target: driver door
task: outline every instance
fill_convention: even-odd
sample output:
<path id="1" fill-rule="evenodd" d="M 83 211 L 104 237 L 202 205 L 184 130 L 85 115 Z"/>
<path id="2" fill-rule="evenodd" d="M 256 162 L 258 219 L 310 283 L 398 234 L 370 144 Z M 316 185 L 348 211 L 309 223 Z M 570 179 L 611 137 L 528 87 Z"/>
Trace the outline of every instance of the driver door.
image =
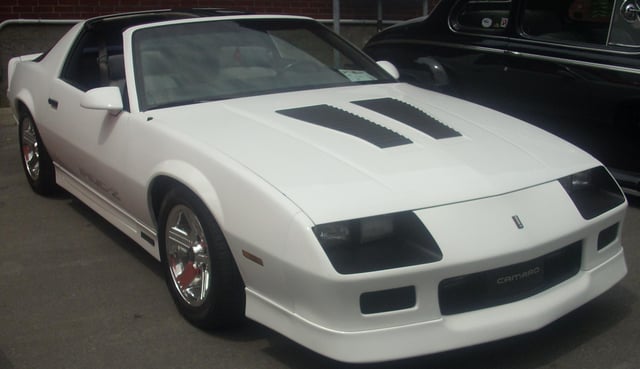
<path id="1" fill-rule="evenodd" d="M 123 59 L 109 56 L 114 53 L 121 53 L 122 47 L 115 43 L 108 43 L 96 32 L 86 30 L 78 39 L 75 46 L 69 55 L 59 78 L 55 79 L 49 89 L 46 117 L 47 141 L 57 148 L 52 158 L 59 168 L 107 200 L 122 207 L 124 188 L 127 180 L 124 174 L 126 167 L 128 146 L 131 136 L 130 113 L 125 110 L 115 115 L 105 110 L 93 110 L 82 107 L 81 102 L 86 92 L 93 88 L 121 83 L 124 79 Z M 111 59 L 117 63 L 108 63 Z M 123 74 L 117 77 L 112 74 Z"/>

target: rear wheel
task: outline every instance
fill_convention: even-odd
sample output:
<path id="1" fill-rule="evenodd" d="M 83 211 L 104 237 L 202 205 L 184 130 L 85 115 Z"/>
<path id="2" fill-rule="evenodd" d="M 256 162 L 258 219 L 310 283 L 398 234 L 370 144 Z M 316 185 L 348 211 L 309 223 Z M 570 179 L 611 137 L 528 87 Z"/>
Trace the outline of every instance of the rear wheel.
<path id="1" fill-rule="evenodd" d="M 227 243 L 220 229 L 212 215 L 200 200 L 193 193 L 181 187 L 170 191 L 164 199 L 160 213 L 160 228 L 159 237 L 163 267 L 167 284 L 175 303 L 183 316 L 195 325 L 202 328 L 216 328 L 236 325 L 243 320 L 245 299 L 243 283 Z"/>
<path id="2" fill-rule="evenodd" d="M 43 195 L 50 195 L 56 190 L 54 165 L 43 143 L 35 123 L 31 115 L 27 112 L 21 119 L 19 125 L 19 143 L 24 171 L 27 179 L 34 192 Z"/>

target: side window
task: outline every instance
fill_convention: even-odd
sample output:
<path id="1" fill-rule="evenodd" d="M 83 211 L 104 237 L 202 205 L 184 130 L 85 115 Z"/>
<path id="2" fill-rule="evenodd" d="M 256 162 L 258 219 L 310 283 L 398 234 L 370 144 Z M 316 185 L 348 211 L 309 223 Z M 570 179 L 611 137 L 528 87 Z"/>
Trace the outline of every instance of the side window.
<path id="1" fill-rule="evenodd" d="M 86 31 L 80 36 L 67 59 L 60 77 L 68 83 L 84 91 L 100 86 L 100 72 L 98 60 L 99 53 L 100 41 L 94 32 Z"/>
<path id="2" fill-rule="evenodd" d="M 109 85 L 112 81 L 109 65 L 109 59 L 113 56 L 122 55 L 122 43 L 120 36 L 117 32 L 109 39 L 104 37 L 103 33 L 90 30 L 86 30 L 77 40 L 66 60 L 60 78 L 70 84 L 84 91 L 94 88 Z M 117 72 L 124 68 L 113 68 Z"/>
<path id="3" fill-rule="evenodd" d="M 454 7 L 450 20 L 451 26 L 454 30 L 466 32 L 500 35 L 504 33 L 509 23 L 512 5 L 510 0 L 463 0 Z"/>
<path id="4" fill-rule="evenodd" d="M 615 0 L 526 0 L 521 26 L 522 32 L 527 36 L 553 42 L 605 45 L 607 41 L 612 11 Z"/>

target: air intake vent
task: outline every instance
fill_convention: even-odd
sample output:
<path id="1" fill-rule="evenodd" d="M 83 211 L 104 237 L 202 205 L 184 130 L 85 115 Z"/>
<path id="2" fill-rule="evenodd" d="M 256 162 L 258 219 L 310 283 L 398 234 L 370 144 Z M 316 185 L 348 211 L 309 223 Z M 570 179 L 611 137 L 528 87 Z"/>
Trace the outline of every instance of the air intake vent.
<path id="1" fill-rule="evenodd" d="M 276 111 L 280 114 L 306 122 L 348 134 L 357 137 L 381 148 L 385 148 L 403 145 L 413 143 L 409 139 L 387 128 L 356 115 L 329 105 L 316 105 L 306 107 L 282 110 Z"/>
<path id="2" fill-rule="evenodd" d="M 578 273 L 581 265 L 582 243 L 576 242 L 557 251 L 529 261 L 483 272 L 460 276 L 443 280 L 439 285 L 439 298 L 441 313 L 445 315 L 457 314 L 504 304 L 520 300 L 534 295 L 552 287 L 572 277 Z"/>
<path id="3" fill-rule="evenodd" d="M 366 108 L 408 125 L 436 139 L 443 139 L 461 136 L 460 133 L 419 109 L 402 101 L 390 98 L 371 99 L 370 100 L 354 101 L 352 103 Z"/>

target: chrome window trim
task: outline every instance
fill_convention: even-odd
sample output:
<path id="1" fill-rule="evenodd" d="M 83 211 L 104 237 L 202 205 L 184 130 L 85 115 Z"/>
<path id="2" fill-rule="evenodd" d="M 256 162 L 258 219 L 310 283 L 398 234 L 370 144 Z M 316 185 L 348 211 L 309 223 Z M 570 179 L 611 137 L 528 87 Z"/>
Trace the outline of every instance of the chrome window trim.
<path id="1" fill-rule="evenodd" d="M 640 68 L 623 67 L 593 62 L 582 61 L 570 59 L 555 57 L 541 55 L 523 52 L 519 52 L 507 50 L 505 54 L 516 57 L 522 57 L 536 60 L 552 62 L 592 68 L 601 69 L 618 72 L 637 74 L 640 75 Z"/>
<path id="2" fill-rule="evenodd" d="M 610 48 L 610 46 L 624 47 L 640 49 L 640 45 L 633 46 L 620 44 L 607 43 L 603 44 L 599 47 L 593 47 L 578 45 L 566 42 L 553 42 L 541 40 L 527 34 L 521 29 L 521 18 L 515 26 L 515 36 L 519 36 L 519 38 L 510 37 L 509 35 L 495 35 L 479 32 L 473 32 L 456 30 L 453 26 L 453 14 L 458 5 L 463 1 L 474 1 L 472 0 L 459 0 L 451 7 L 447 19 L 447 27 L 452 33 L 461 35 L 488 38 L 506 40 L 516 40 L 536 44 L 556 47 L 560 46 L 578 50 L 605 52 L 622 55 L 640 55 L 640 50 L 632 51 L 615 50 Z M 512 8 L 509 18 L 509 22 L 515 22 L 516 17 Z M 609 33 L 613 22 L 609 22 Z M 608 33 L 607 40 L 609 36 Z"/>
<path id="3" fill-rule="evenodd" d="M 629 51 L 615 50 L 608 47 L 613 44 L 602 45 L 601 47 L 592 47 L 572 44 L 568 43 L 560 42 L 552 42 L 539 40 L 532 37 L 528 35 L 522 31 L 518 32 L 518 34 L 521 38 L 514 39 L 513 37 L 509 39 L 517 40 L 523 42 L 542 45 L 546 46 L 557 47 L 561 46 L 577 50 L 589 51 L 594 52 L 603 52 L 616 54 L 623 55 L 640 55 L 640 51 Z M 618 44 L 613 46 L 619 46 Z M 639 47 L 635 47 L 636 49 Z"/>
<path id="4" fill-rule="evenodd" d="M 485 46 L 468 45 L 455 43 L 436 41 L 418 40 L 412 39 L 397 39 L 393 40 L 384 40 L 371 43 L 371 45 L 380 45 L 402 43 L 418 45 L 428 45 L 446 47 L 450 48 L 463 49 L 483 52 L 495 54 L 504 54 L 508 51 L 505 49 L 499 48 L 483 47 Z"/>
<path id="5" fill-rule="evenodd" d="M 468 45 L 445 42 L 419 40 L 402 39 L 398 40 L 387 40 L 374 43 L 372 45 L 403 43 L 419 45 L 427 45 L 444 47 L 482 52 L 496 54 L 500 54 L 517 57 L 524 57 L 536 60 L 567 64 L 592 68 L 596 68 L 625 73 L 640 74 L 640 68 L 624 67 L 617 66 L 594 62 L 581 61 L 563 58 L 547 56 L 524 52 L 513 51 L 505 49 L 494 48 L 472 45 Z"/>

